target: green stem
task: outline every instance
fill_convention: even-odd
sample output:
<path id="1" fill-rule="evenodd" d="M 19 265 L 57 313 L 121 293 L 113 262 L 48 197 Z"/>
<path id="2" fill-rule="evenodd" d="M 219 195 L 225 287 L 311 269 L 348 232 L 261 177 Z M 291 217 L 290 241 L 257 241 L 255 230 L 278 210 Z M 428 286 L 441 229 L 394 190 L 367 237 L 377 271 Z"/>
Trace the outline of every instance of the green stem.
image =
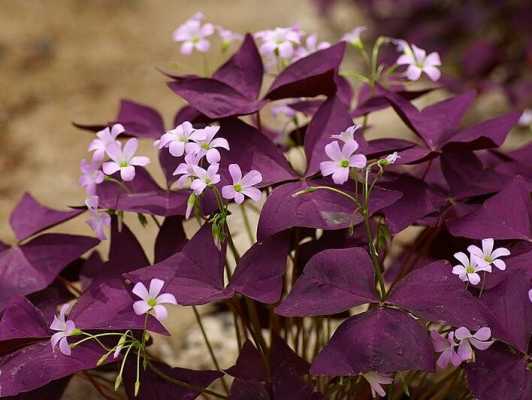
<path id="1" fill-rule="evenodd" d="M 245 228 L 250 241 L 253 244 L 255 241 L 254 233 L 253 232 L 247 212 L 246 208 L 244 204 L 242 204 L 240 208 L 241 208 L 242 215 Z"/>

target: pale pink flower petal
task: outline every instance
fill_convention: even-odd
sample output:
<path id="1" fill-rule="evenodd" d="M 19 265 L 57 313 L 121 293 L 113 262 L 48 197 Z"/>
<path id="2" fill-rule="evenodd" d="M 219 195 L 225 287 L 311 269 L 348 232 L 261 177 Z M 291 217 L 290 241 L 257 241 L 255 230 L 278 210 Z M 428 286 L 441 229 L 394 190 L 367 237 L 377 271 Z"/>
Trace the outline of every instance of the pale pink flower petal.
<path id="1" fill-rule="evenodd" d="M 148 303 L 142 300 L 140 300 L 135 302 L 134 301 L 133 307 L 135 314 L 140 315 L 146 314 L 150 309 L 151 308 L 148 304 Z"/>
<path id="2" fill-rule="evenodd" d="M 146 287 L 142 282 L 137 282 L 139 283 L 136 283 L 132 290 L 132 293 L 143 300 L 147 300 L 149 297 L 149 293 Z"/>
<path id="3" fill-rule="evenodd" d="M 164 281 L 155 278 L 150 281 L 149 290 L 149 297 L 151 298 L 155 298 L 158 296 L 162 289 L 164 285 Z"/>

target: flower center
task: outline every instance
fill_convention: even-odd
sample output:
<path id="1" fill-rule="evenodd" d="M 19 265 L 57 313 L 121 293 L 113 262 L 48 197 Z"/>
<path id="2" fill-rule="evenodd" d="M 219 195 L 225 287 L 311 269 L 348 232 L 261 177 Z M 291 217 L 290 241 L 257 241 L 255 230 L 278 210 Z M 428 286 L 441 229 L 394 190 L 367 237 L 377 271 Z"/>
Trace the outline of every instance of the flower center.
<path id="1" fill-rule="evenodd" d="M 128 162 L 126 161 L 121 161 L 119 164 L 120 168 L 125 168 L 129 166 Z"/>
<path id="2" fill-rule="evenodd" d="M 209 144 L 207 143 L 202 143 L 201 146 L 202 149 L 207 150 L 209 149 Z"/>
<path id="3" fill-rule="evenodd" d="M 488 263 L 492 263 L 494 261 L 492 257 L 489 255 L 488 255 L 484 257 L 484 260 Z"/>
<path id="4" fill-rule="evenodd" d="M 233 185 L 235 191 L 237 192 L 241 192 L 242 190 L 242 185 L 239 183 Z"/>
<path id="5" fill-rule="evenodd" d="M 466 268 L 466 273 L 471 274 L 471 273 L 475 273 L 476 271 L 474 267 L 475 266 L 469 265 Z"/>
<path id="6" fill-rule="evenodd" d="M 347 160 L 341 160 L 339 164 L 340 166 L 340 167 L 344 168 L 348 168 L 349 166 L 349 161 Z"/>
<path id="7" fill-rule="evenodd" d="M 152 308 L 156 306 L 157 304 L 157 303 L 156 299 L 152 298 L 150 298 L 147 300 L 147 304 Z"/>

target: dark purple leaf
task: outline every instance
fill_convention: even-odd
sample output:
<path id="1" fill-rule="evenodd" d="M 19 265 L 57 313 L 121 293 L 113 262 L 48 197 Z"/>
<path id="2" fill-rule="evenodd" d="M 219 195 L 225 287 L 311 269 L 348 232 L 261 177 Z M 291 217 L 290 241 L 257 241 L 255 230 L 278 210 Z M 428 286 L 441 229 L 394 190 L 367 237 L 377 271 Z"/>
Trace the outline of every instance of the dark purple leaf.
<path id="1" fill-rule="evenodd" d="M 305 172 L 305 176 L 311 176 L 317 173 L 320 169 L 320 162 L 328 159 L 324 149 L 326 145 L 335 140 L 330 137 L 340 133 L 354 124 L 349 114 L 349 109 L 338 97 L 334 96 L 325 101 L 315 113 L 306 130 L 304 147 L 308 163 L 307 171 Z"/>
<path id="2" fill-rule="evenodd" d="M 37 233 L 71 219 L 84 212 L 84 209 L 80 209 L 68 211 L 61 211 L 49 208 L 44 206 L 35 200 L 35 198 L 28 193 L 25 193 L 11 214 L 10 219 L 10 224 L 16 236 L 17 240 L 21 241 Z"/>
<path id="3" fill-rule="evenodd" d="M 146 283 L 153 278 L 161 279 L 166 282 L 166 292 L 173 293 L 180 305 L 198 305 L 232 297 L 232 289 L 224 289 L 224 252 L 215 243 L 212 234 L 210 224 L 206 224 L 187 242 L 182 251 L 154 265 L 125 274 L 128 279 L 134 282 L 142 281 Z"/>
<path id="4" fill-rule="evenodd" d="M 154 258 L 156 263 L 160 262 L 174 254 L 181 251 L 187 240 L 183 227 L 183 218 L 176 216 L 172 216 L 170 217 L 166 217 L 158 233 L 155 241 Z"/>
<path id="5" fill-rule="evenodd" d="M 230 400 L 271 400 L 271 398 L 266 387 L 264 383 L 250 381 L 246 381 L 239 379 L 235 379 L 231 385 L 230 396 Z"/>
<path id="6" fill-rule="evenodd" d="M 397 310 L 381 308 L 348 318 L 336 331 L 331 340 L 315 359 L 310 371 L 314 375 L 341 376 L 352 376 L 370 371 L 389 373 L 404 370 L 416 370 L 433 371 L 435 363 L 433 345 L 425 328 L 407 314 Z"/>
<path id="7" fill-rule="evenodd" d="M 225 372 L 235 378 L 245 381 L 249 381 L 258 382 L 267 380 L 267 373 L 262 356 L 260 353 L 250 341 L 246 341 L 241 349 L 235 365 L 226 370 Z"/>
<path id="8" fill-rule="evenodd" d="M 276 100 L 285 98 L 308 97 L 312 97 L 322 95 L 330 96 L 336 93 L 337 89 L 336 76 L 344 55 L 345 49 L 345 42 L 341 42 L 328 48 L 314 52 L 308 56 L 301 59 L 290 65 L 279 74 L 273 83 L 265 97 L 270 100 Z"/>
<path id="9" fill-rule="evenodd" d="M 283 316 L 292 317 L 331 315 L 345 311 L 355 306 L 367 303 L 378 303 L 379 300 L 375 292 L 375 283 L 374 272 L 371 261 L 365 249 L 356 247 L 343 249 L 325 250 L 312 257 L 306 265 L 302 276 L 300 276 L 291 292 L 276 309 L 276 313 Z"/>
<path id="10" fill-rule="evenodd" d="M 282 233 L 269 237 L 263 241 L 255 243 L 241 258 L 234 273 L 231 281 L 229 287 L 239 293 L 258 301 L 268 304 L 272 304 L 278 301 L 280 298 L 283 286 L 283 278 L 286 267 L 286 260 L 289 250 L 290 241 L 288 234 Z"/>
<path id="11" fill-rule="evenodd" d="M 467 380 L 469 387 L 475 396 L 482 400 L 499 400 L 503 399 L 522 400 L 532 400 L 532 372 L 527 369 L 527 364 L 526 359 L 518 354 L 513 354 L 501 344 L 495 344 L 487 350 L 476 352 L 476 358 L 474 363 L 468 363 L 466 367 Z"/>
<path id="12" fill-rule="evenodd" d="M 98 244 L 99 240 L 83 236 L 59 234 L 43 234 L 20 246 L 15 246 L 0 253 L 0 311 L 10 298 L 16 295 L 25 295 L 36 292 L 47 287 L 68 264 L 77 259 L 84 253 Z"/>
<path id="13" fill-rule="evenodd" d="M 50 383 L 37 389 L 14 396 L 2 397 L 2 399 L 7 400 L 36 400 L 34 399 L 43 400 L 56 400 L 61 399 L 66 388 L 69 382 L 71 377 L 66 377 L 61 379 L 53 381 Z"/>
<path id="14" fill-rule="evenodd" d="M 481 208 L 461 218 L 453 220 L 448 223 L 448 228 L 451 234 L 457 236 L 461 236 L 474 239 L 492 238 L 501 240 L 508 239 L 514 239 L 531 240 L 532 234 L 530 223 L 530 197 L 524 179 L 518 176 L 506 185 L 502 191 L 485 201 Z"/>
<path id="15" fill-rule="evenodd" d="M 127 183 L 123 186 L 115 182 L 108 181 L 98 185 L 97 193 L 100 199 L 100 207 L 118 210 L 158 215 L 162 216 L 181 215 L 185 215 L 187 199 L 189 195 L 189 191 L 168 191 L 164 190 L 156 183 L 148 172 L 142 168 L 137 168 L 135 179 Z"/>
<path id="16" fill-rule="evenodd" d="M 401 152 L 408 149 L 415 147 L 417 145 L 414 143 L 406 140 L 391 138 L 383 138 L 381 139 L 377 139 L 371 140 L 366 143 L 361 145 L 359 152 L 363 153 L 365 155 L 369 158 L 376 158 L 388 155 L 396 151 Z"/>
<path id="17" fill-rule="evenodd" d="M 45 338 L 51 335 L 47 326 L 50 321 L 46 321 L 41 311 L 25 298 L 16 296 L 6 304 L 4 311 L 0 315 L 0 341 L 4 341 L 13 339 L 32 338 Z"/>
<path id="18" fill-rule="evenodd" d="M 120 107 L 118 115 L 115 122 L 123 125 L 127 133 L 133 136 L 141 138 L 147 138 L 158 139 L 165 131 L 164 122 L 159 112 L 149 106 L 126 99 L 122 99 L 120 103 Z"/>
<path id="19" fill-rule="evenodd" d="M 479 300 L 466 290 L 463 282 L 459 280 L 457 276 L 451 273 L 452 267 L 447 261 L 436 261 L 424 267 L 415 270 L 399 281 L 392 291 L 386 302 L 400 306 L 425 319 L 436 322 L 440 322 L 457 327 L 465 326 L 473 330 L 490 325 L 492 320 L 489 313 Z"/>

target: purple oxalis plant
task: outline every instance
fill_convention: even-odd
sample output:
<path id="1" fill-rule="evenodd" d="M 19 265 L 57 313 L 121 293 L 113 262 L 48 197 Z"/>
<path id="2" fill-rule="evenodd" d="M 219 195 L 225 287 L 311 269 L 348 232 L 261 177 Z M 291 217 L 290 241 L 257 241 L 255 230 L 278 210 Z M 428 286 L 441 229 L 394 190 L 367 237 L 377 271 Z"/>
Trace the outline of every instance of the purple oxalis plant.
<path id="1" fill-rule="evenodd" d="M 531 145 L 509 152 L 500 149 L 521 113 L 512 112 L 462 127 L 461 121 L 476 95 L 470 90 L 418 109 L 411 101 L 435 89 L 442 63 L 439 56 L 405 41 L 381 37 L 371 45 L 360 38 L 364 29 L 357 28 L 332 45 L 291 26 L 243 36 L 205 22 L 203 14 L 196 14 L 176 30 L 174 37 L 183 54 L 211 52 L 218 41 L 223 54 L 231 51 L 237 41 L 242 43 L 221 67 L 202 76 L 165 73 L 168 88 L 189 103 L 177 112 L 169 131 L 155 108 L 123 99 L 117 117 L 108 123 L 76 126 L 96 133 L 80 166 L 85 205 L 64 211 L 48 208 L 26 193 L 11 214 L 10 223 L 18 242 L 0 245 L 0 397 L 59 399 L 73 374 L 86 377 L 104 398 L 276 400 L 361 399 L 380 397 L 391 399 L 532 399 L 531 345 L 532 323 L 532 182 Z M 152 353 L 160 335 L 167 335 L 168 307 L 192 307 L 212 358 L 212 370 L 194 370 L 185 365 L 174 367 Z M 234 339 L 239 352 L 233 366 L 219 364 L 196 306 L 214 303 L 234 316 Z M 412 141 L 395 137 L 370 139 L 372 113 L 390 107 L 418 139 Z M 123 217 L 135 213 L 142 225 L 157 225 L 152 262 Z M 84 214 L 96 238 L 45 231 Z M 139 140 L 152 140 L 166 181 L 161 185 L 150 175 L 149 157 L 137 154 Z M 379 51 L 394 48 L 398 58 L 393 66 L 379 65 Z M 363 71 L 347 71 L 344 60 L 358 56 L 366 63 Z M 237 230 L 248 236 L 250 245 L 242 254 L 235 243 Z M 107 257 L 94 247 L 104 240 L 111 240 Z M 427 88 L 412 91 L 411 80 L 420 80 Z M 234 219 L 237 213 L 243 215 L 241 227 Z"/>

